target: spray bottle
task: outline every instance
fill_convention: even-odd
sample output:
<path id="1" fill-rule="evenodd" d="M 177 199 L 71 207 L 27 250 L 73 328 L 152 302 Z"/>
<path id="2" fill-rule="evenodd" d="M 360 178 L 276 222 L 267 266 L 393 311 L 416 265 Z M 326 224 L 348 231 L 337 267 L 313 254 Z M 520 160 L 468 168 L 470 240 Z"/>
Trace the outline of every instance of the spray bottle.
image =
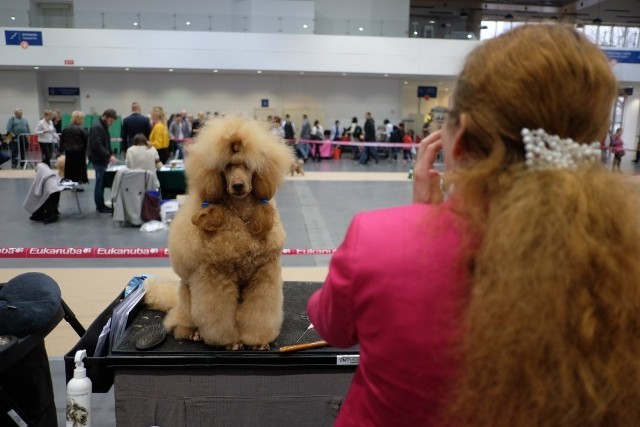
<path id="1" fill-rule="evenodd" d="M 86 350 L 78 350 L 74 358 L 75 364 L 74 376 L 69 382 L 67 386 L 66 423 L 66 427 L 90 427 L 91 423 L 91 408 L 92 386 L 91 380 L 86 375 L 86 370 L 82 361 L 86 356 Z"/>

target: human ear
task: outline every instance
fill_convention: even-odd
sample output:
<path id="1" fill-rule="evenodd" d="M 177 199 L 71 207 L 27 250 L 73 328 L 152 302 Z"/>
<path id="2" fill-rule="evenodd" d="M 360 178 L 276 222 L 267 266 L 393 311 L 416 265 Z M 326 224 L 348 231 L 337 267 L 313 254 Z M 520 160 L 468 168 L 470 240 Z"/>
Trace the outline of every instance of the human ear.
<path id="1" fill-rule="evenodd" d="M 454 160 L 460 160 L 464 155 L 464 137 L 466 130 L 466 113 L 461 113 L 459 116 L 457 126 L 454 133 L 453 138 L 452 157 L 453 155 Z"/>

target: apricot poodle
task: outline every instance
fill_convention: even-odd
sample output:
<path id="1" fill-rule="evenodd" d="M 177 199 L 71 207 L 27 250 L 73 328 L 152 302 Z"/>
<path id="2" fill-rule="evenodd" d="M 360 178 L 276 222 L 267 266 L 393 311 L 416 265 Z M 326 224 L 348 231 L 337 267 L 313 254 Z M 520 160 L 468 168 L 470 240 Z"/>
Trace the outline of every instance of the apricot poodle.
<path id="1" fill-rule="evenodd" d="M 152 281 L 147 284 L 146 303 L 154 308 L 168 311 L 164 321 L 165 329 L 179 339 L 202 339 L 207 344 L 235 350 L 245 347 L 264 351 L 279 334 L 283 318 L 283 295 L 280 258 L 286 236 L 275 205 L 274 196 L 294 160 L 292 150 L 269 130 L 265 123 L 236 116 L 213 119 L 202 129 L 193 145 L 189 147 L 185 161 L 188 193 L 170 228 L 168 243 L 172 267 L 181 280 L 178 286 Z"/>

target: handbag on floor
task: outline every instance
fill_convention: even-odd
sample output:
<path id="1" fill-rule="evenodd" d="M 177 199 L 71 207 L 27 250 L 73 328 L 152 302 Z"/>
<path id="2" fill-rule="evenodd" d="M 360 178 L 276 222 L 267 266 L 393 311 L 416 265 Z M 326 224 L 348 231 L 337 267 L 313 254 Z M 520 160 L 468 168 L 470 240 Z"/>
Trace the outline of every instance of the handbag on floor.
<path id="1" fill-rule="evenodd" d="M 154 220 L 160 220 L 161 218 L 160 214 L 161 210 L 160 206 L 161 204 L 161 200 L 160 191 L 154 191 L 150 190 L 145 192 L 142 204 L 141 212 L 141 216 L 142 220 L 146 222 Z"/>

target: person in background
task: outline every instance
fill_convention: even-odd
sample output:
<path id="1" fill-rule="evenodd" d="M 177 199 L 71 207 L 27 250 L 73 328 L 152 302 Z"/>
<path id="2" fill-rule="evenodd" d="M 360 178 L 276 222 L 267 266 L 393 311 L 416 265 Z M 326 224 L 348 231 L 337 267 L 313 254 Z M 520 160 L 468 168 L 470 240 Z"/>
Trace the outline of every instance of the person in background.
<path id="1" fill-rule="evenodd" d="M 184 157 L 183 149 L 184 139 L 190 137 L 189 124 L 185 118 L 183 117 L 182 113 L 174 114 L 174 118 L 170 125 L 169 130 L 170 141 L 173 142 L 177 152 L 177 159 L 183 159 Z"/>
<path id="2" fill-rule="evenodd" d="M 110 163 L 114 163 L 118 160 L 112 155 L 111 142 L 111 138 L 109 132 L 109 127 L 114 123 L 117 118 L 116 110 L 111 109 L 107 109 L 98 120 L 93 123 L 89 133 L 89 137 L 88 158 L 94 165 L 96 179 L 94 191 L 94 201 L 96 205 L 96 210 L 100 213 L 113 213 L 113 209 L 105 205 L 104 196 L 104 177 L 106 170 Z"/>
<path id="3" fill-rule="evenodd" d="M 402 140 L 403 144 L 402 148 L 403 152 L 403 158 L 406 163 L 412 163 L 413 159 L 412 151 L 412 145 L 414 142 L 414 131 L 410 128 L 404 135 Z M 400 125 L 405 126 L 401 122 Z"/>
<path id="4" fill-rule="evenodd" d="M 170 156 L 169 148 L 170 142 L 169 132 L 165 123 L 166 118 L 163 108 L 159 106 L 153 106 L 151 113 L 152 130 L 149 139 L 149 141 L 153 147 L 155 147 L 158 152 L 161 163 L 165 165 Z"/>
<path id="5" fill-rule="evenodd" d="M 324 134 L 324 130 L 322 126 L 318 120 L 315 120 L 312 128 L 311 129 L 311 140 L 318 141 L 322 141 Z M 319 162 L 322 160 L 321 151 L 321 144 L 318 142 L 313 142 L 311 148 L 312 154 L 311 154 L 313 161 Z"/>
<path id="6" fill-rule="evenodd" d="M 375 122 L 370 112 L 365 113 L 364 134 L 364 142 L 369 143 L 376 143 L 376 133 Z M 368 163 L 369 157 L 373 158 L 376 164 L 379 164 L 378 147 L 372 146 L 364 146 L 360 158 L 360 163 L 364 165 Z"/>
<path id="7" fill-rule="evenodd" d="M 271 118 L 271 120 L 270 125 L 272 133 L 276 134 L 276 135 L 284 141 L 285 136 L 285 132 L 282 124 L 282 120 L 280 116 L 276 115 Z"/>
<path id="8" fill-rule="evenodd" d="M 295 146 L 295 125 L 290 118 L 290 114 L 285 114 L 285 119 L 282 126 L 283 126 L 284 136 L 287 144 L 293 147 Z"/>
<path id="9" fill-rule="evenodd" d="M 84 125 L 84 113 L 80 111 L 73 111 L 71 115 L 71 119 L 70 123 L 62 132 L 60 140 L 60 152 L 65 155 L 64 179 L 76 182 L 80 184 L 84 184 L 88 183 L 87 165 L 87 155 L 88 137 Z M 77 187 L 77 191 L 84 191 L 83 187 Z"/>
<path id="10" fill-rule="evenodd" d="M 362 127 L 358 123 L 358 119 L 354 116 L 348 131 L 351 142 L 363 142 L 363 134 Z M 360 147 L 356 145 L 351 145 L 353 156 L 354 161 L 359 161 L 360 155 L 360 151 L 361 151 Z"/>
<path id="11" fill-rule="evenodd" d="M 59 109 L 52 109 L 52 121 L 56 131 L 56 133 L 60 135 L 62 132 L 62 115 Z"/>
<path id="12" fill-rule="evenodd" d="M 340 126 L 340 122 L 339 120 L 335 120 L 334 125 L 331 129 L 330 139 L 333 141 L 340 141 L 343 133 L 342 127 Z"/>
<path id="13" fill-rule="evenodd" d="M 151 125 L 147 117 L 141 114 L 141 108 L 138 102 L 133 102 L 131 106 L 131 114 L 123 119 L 121 130 L 121 143 L 120 150 L 126 157 L 126 152 L 129 147 L 133 145 L 133 140 L 136 135 L 141 133 L 147 138 L 149 138 L 151 130 Z"/>
<path id="14" fill-rule="evenodd" d="M 205 123 L 205 115 L 203 112 L 199 112 L 198 111 L 197 116 L 193 122 L 192 127 L 192 135 L 191 135 L 194 139 L 198 134 L 198 133 Z"/>
<path id="15" fill-rule="evenodd" d="M 144 134 L 140 133 L 133 138 L 133 144 L 127 152 L 126 157 L 126 166 L 131 169 L 142 169 L 156 172 L 158 166 L 161 165 L 159 155 L 156 149 L 149 144 Z"/>
<path id="16" fill-rule="evenodd" d="M 331 260 L 328 275 L 321 289 L 310 297 L 306 313 L 320 336 L 335 347 L 346 348 L 359 344 L 360 363 L 334 426 L 538 426 L 624 427 L 640 421 L 640 339 L 640 235 L 639 196 L 628 179 L 601 166 L 598 141 L 607 131 L 618 85 L 606 55 L 582 34 L 568 25 L 523 25 L 479 45 L 467 56 L 442 127 L 421 142 L 415 167 L 413 204 L 361 213 L 352 220 L 344 240 Z M 445 176 L 433 168 L 437 153 L 444 150 Z"/>
<path id="17" fill-rule="evenodd" d="M 52 120 L 53 114 L 51 109 L 45 109 L 43 113 L 43 117 L 37 124 L 33 133 L 37 134 L 39 144 L 42 157 L 42 162 L 51 168 L 51 161 L 53 153 L 53 145 L 58 142 L 59 138 Z"/>
<path id="18" fill-rule="evenodd" d="M 308 160 L 310 153 L 311 148 L 310 144 L 311 136 L 311 126 L 309 122 L 307 114 L 303 114 L 303 118 L 300 133 L 300 140 L 297 146 L 297 152 L 300 159 L 301 157 L 305 163 Z"/>
<path id="19" fill-rule="evenodd" d="M 30 132 L 29 124 L 27 119 L 23 118 L 23 110 L 19 107 L 15 109 L 14 114 L 7 122 L 7 134 L 12 135 L 12 138 L 10 143 L 12 168 L 17 168 L 20 161 L 24 161 L 28 143 L 28 135 Z"/>
<path id="20" fill-rule="evenodd" d="M 625 155 L 624 143 L 621 137 L 622 132 L 623 128 L 618 128 L 612 138 L 611 144 L 611 151 L 614 157 L 613 159 L 612 168 L 613 171 L 620 171 L 621 158 Z"/>

